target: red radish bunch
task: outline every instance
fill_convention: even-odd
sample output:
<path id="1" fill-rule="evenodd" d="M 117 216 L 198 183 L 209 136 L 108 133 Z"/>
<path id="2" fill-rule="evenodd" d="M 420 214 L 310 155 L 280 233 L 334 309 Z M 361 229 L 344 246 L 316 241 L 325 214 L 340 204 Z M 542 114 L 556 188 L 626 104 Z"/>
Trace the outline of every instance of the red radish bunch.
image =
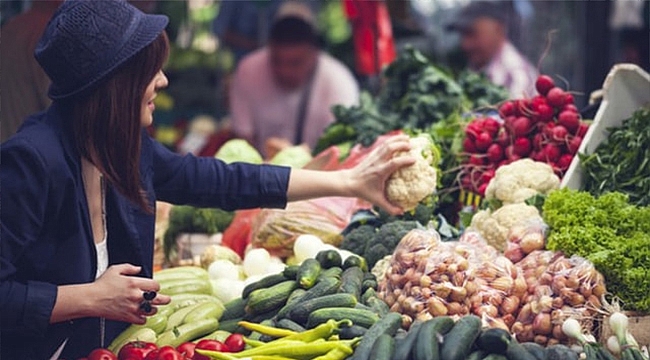
<path id="1" fill-rule="evenodd" d="M 498 121 L 492 118 L 476 118 L 466 126 L 463 147 L 466 158 L 460 181 L 464 189 L 483 195 L 489 181 L 498 167 L 523 158 L 528 158 L 547 163 L 553 167 L 557 175 L 561 176 L 566 172 L 588 129 L 588 124 L 581 120 L 578 110 L 574 103 L 573 95 L 556 86 L 552 78 L 546 75 L 540 75 L 535 84 L 538 95 L 530 99 L 517 99 L 504 102 L 499 108 L 499 114 L 504 121 Z"/>

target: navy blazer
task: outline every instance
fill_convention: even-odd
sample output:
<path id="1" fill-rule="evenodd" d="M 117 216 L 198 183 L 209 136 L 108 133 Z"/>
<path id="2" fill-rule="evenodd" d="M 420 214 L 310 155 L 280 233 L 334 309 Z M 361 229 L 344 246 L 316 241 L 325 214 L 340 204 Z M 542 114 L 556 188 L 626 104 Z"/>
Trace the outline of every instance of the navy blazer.
<path id="1" fill-rule="evenodd" d="M 67 337 L 68 341 L 61 357 L 70 360 L 84 356 L 100 345 L 100 323 L 98 318 L 85 318 L 50 325 L 49 320 L 57 294 L 57 285 L 87 283 L 95 281 L 96 253 L 81 174 L 80 157 L 65 125 L 64 113 L 55 103 L 47 111 L 28 118 L 19 132 L 0 147 L 0 359 L 48 359 Z M 177 204 L 188 204 L 205 207 L 217 207 L 228 210 L 244 208 L 285 206 L 290 169 L 283 167 L 236 164 L 227 165 L 219 160 L 175 154 L 143 133 L 140 166 L 142 185 L 152 205 L 156 199 Z M 141 276 L 151 277 L 155 216 L 145 212 L 109 187 L 106 196 L 109 264 L 129 263 L 142 266 Z M 106 320 L 105 346 L 129 324 Z"/>

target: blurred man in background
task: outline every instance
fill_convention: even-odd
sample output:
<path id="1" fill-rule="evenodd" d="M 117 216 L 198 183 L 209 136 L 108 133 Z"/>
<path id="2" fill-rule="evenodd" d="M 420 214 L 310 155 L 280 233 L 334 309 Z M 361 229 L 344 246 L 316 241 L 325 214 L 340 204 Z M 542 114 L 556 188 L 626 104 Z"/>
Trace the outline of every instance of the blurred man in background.
<path id="1" fill-rule="evenodd" d="M 449 30 L 459 31 L 461 36 L 461 47 L 467 58 L 469 67 L 474 70 L 485 73 L 491 81 L 508 89 L 511 97 L 531 96 L 534 92 L 534 83 L 537 76 L 537 71 L 509 40 L 507 32 L 508 26 L 508 14 L 513 13 L 504 8 L 504 3 L 492 1 L 480 1 L 471 3 L 462 10 L 454 22 L 448 26 Z"/>
<path id="2" fill-rule="evenodd" d="M 287 2 L 279 11 L 279 16 L 274 23 L 270 32 L 269 44 L 244 58 L 237 68 L 231 85 L 230 106 L 233 130 L 237 136 L 246 139 L 268 158 L 275 151 L 287 145 L 305 143 L 313 148 L 326 126 L 335 120 L 330 108 L 335 104 L 352 105 L 358 103 L 359 93 L 358 86 L 350 71 L 340 62 L 319 49 L 319 37 L 315 29 L 313 15 L 305 6 L 294 2 Z"/>
<path id="3" fill-rule="evenodd" d="M 34 55 L 34 49 L 44 30 L 50 18 L 63 0 L 41 0 L 32 2 L 32 7 L 26 12 L 9 19 L 0 30 L 2 37 L 0 44 L 0 63 L 2 67 L 2 73 L 0 77 L 0 141 L 4 141 L 14 134 L 27 116 L 46 109 L 50 103 L 47 93 L 50 82 L 48 77 L 35 60 Z"/>

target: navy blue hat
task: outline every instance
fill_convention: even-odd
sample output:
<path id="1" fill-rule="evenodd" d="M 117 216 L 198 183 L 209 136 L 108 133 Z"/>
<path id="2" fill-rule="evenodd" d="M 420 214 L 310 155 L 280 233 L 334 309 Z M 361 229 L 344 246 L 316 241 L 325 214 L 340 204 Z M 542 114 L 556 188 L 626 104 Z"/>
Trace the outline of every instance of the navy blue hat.
<path id="1" fill-rule="evenodd" d="M 67 0 L 58 9 L 48 24 L 35 50 L 35 57 L 52 82 L 48 94 L 51 99 L 58 100 L 73 96 L 91 88 L 106 77 L 114 70 L 152 42 L 163 32 L 168 22 L 168 17 L 161 15 L 147 15 L 123 0 Z"/>

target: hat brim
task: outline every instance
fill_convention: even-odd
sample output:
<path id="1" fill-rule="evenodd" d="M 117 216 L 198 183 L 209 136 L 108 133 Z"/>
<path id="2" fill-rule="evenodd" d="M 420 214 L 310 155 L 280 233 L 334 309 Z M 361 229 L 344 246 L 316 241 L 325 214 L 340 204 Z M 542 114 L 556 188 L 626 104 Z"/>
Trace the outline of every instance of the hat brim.
<path id="1" fill-rule="evenodd" d="M 87 91 L 109 76 L 114 71 L 155 40 L 165 29 L 169 21 L 166 15 L 158 15 L 144 14 L 132 36 L 114 56 L 109 67 L 98 73 L 94 78 L 84 85 L 72 91 L 66 93 L 64 89 L 60 89 L 54 84 L 51 85 L 48 92 L 48 96 L 53 100 L 59 100 L 71 97 Z"/>

